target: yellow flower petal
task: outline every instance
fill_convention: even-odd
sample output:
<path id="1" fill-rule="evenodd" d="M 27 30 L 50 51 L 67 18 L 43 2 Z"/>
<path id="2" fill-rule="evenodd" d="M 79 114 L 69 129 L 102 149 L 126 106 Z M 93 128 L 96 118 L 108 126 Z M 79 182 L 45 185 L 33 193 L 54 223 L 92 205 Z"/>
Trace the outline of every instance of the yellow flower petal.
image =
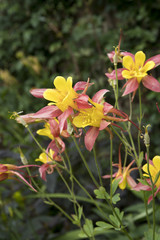
<path id="1" fill-rule="evenodd" d="M 47 100 L 51 101 L 56 102 L 60 101 L 62 97 L 60 93 L 55 89 L 48 89 L 43 93 L 43 97 Z"/>
<path id="2" fill-rule="evenodd" d="M 160 171 L 160 156 L 155 156 L 152 161 L 153 161 L 153 163 L 155 167 L 157 170 L 157 172 Z"/>
<path id="3" fill-rule="evenodd" d="M 135 65 L 138 70 L 140 68 L 143 67 L 146 57 L 144 53 L 142 51 L 138 51 L 135 55 Z"/>
<path id="4" fill-rule="evenodd" d="M 155 64 L 153 61 L 148 61 L 144 66 L 142 70 L 144 72 L 146 72 L 154 68 Z"/>
<path id="5" fill-rule="evenodd" d="M 134 77 L 134 73 L 133 75 L 132 72 L 127 70 L 123 70 L 122 72 L 122 76 L 127 79 L 130 79 Z"/>
<path id="6" fill-rule="evenodd" d="M 61 76 L 57 76 L 54 80 L 54 85 L 56 89 L 63 92 L 67 90 L 68 89 L 67 84 L 67 82 L 65 78 Z"/>
<path id="7" fill-rule="evenodd" d="M 156 171 L 155 167 L 153 165 L 149 164 L 149 171 L 150 169 L 151 176 L 155 176 L 157 172 Z M 145 164 L 142 168 L 144 172 L 146 172 L 148 174 L 147 164 Z"/>
<path id="8" fill-rule="evenodd" d="M 72 83 L 72 77 L 68 77 L 67 80 L 67 85 L 68 89 L 72 89 L 72 85 L 73 81 Z"/>
<path id="9" fill-rule="evenodd" d="M 133 60 L 131 56 L 127 56 L 123 57 L 123 64 L 124 68 L 129 69 L 127 70 L 132 70 L 134 68 L 134 64 L 135 65 Z"/>

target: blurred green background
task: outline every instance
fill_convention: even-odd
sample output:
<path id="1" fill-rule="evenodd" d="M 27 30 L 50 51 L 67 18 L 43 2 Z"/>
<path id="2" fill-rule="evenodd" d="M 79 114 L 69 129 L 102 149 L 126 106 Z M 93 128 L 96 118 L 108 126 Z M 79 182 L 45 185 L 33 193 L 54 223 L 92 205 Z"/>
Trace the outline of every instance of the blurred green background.
<path id="1" fill-rule="evenodd" d="M 142 0 L 97 0 L 27 0 L 1 0 L 0 3 L 0 159 L 1 163 L 11 162 L 12 163 L 21 164 L 17 148 L 19 144 L 31 164 L 40 152 L 25 129 L 9 118 L 12 112 L 16 112 L 23 111 L 24 114 L 36 111 L 47 104 L 44 99 L 37 99 L 30 95 L 29 90 L 34 87 L 41 88 L 48 88 L 53 86 L 53 80 L 57 75 L 61 75 L 65 77 L 72 76 L 75 84 L 78 81 L 85 81 L 89 78 L 95 83 L 90 92 L 91 95 L 102 88 L 106 88 L 112 90 L 108 84 L 105 74 L 109 67 L 113 67 L 108 58 L 107 53 L 113 50 L 118 43 L 120 34 L 120 28 L 123 32 L 123 36 L 121 46 L 121 50 L 129 51 L 133 53 L 139 50 L 145 51 L 147 58 L 160 53 L 160 47 L 159 43 L 160 35 L 160 24 L 159 20 L 160 12 L 160 1 Z M 0 228 L 1 234 L 0 239 L 53 239 L 61 233 L 71 229 L 71 226 L 55 210 L 44 205 L 40 200 L 36 201 L 25 197 L 29 193 L 23 185 L 16 182 L 9 181 L 1 185 L 1 213 Z M 160 113 L 158 113 L 156 106 L 156 102 L 160 102 L 160 94 L 153 93 L 143 88 L 143 109 L 145 116 L 144 125 L 151 123 L 151 141 L 152 145 L 151 150 L 151 155 L 160 154 L 160 145 L 158 132 L 160 128 Z M 50 176 L 53 186 L 49 191 L 53 192 L 57 181 L 56 176 Z M 106 141 L 104 144 L 97 143 L 98 147 L 103 144 L 103 150 L 100 155 L 105 164 L 104 154 Z M 113 97 L 111 93 L 108 93 L 105 100 L 113 104 Z M 121 101 L 121 106 L 123 111 L 128 108 L 127 101 Z M 160 70 L 156 69 L 152 72 L 157 79 L 160 75 Z M 139 100 L 135 99 L 134 103 L 135 110 Z M 134 113 L 134 119 L 137 120 L 137 109 Z M 32 126 L 33 133 L 37 128 L 37 126 Z M 71 153 L 74 152 L 71 144 Z M 77 161 L 74 167 L 79 166 Z M 74 162 L 75 154 L 72 158 Z M 23 231 L 26 227 L 27 231 Z"/>

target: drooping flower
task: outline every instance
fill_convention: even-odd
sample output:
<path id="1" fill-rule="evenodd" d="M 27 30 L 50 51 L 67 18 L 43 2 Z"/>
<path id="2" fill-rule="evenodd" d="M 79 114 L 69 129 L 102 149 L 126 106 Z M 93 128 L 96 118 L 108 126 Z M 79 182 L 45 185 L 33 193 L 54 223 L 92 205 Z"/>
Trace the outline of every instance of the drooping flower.
<path id="1" fill-rule="evenodd" d="M 22 174 L 23 174 L 23 171 L 21 169 L 28 167 L 40 167 L 37 165 L 26 165 L 18 166 L 10 164 L 0 164 L 0 181 L 2 181 L 6 179 L 16 179 L 17 177 L 30 187 L 32 189 L 35 191 L 37 190 L 26 180 Z"/>
<path id="2" fill-rule="evenodd" d="M 118 164 L 114 164 L 112 165 L 118 167 L 118 171 L 113 174 L 112 176 L 115 179 L 119 180 L 120 178 L 119 184 L 118 184 L 120 189 L 124 190 L 126 187 L 128 183 L 129 188 L 130 187 L 133 188 L 137 185 L 133 178 L 130 175 L 130 174 L 132 171 L 137 169 L 138 168 L 134 168 L 130 169 L 134 162 L 135 162 L 134 160 L 126 167 L 122 167 L 121 159 L 120 146 L 119 149 L 119 162 Z M 104 179 L 112 177 L 111 176 L 111 175 L 107 175 L 103 176 Z"/>
<path id="3" fill-rule="evenodd" d="M 146 57 L 144 53 L 142 51 L 138 51 L 135 55 L 135 56 L 128 55 L 123 57 L 123 68 L 118 69 L 118 79 L 121 80 L 125 78 L 128 80 L 124 86 L 122 87 L 126 87 L 124 92 L 123 95 L 124 96 L 132 92 L 135 94 L 135 93 L 139 86 L 140 82 L 147 88 L 151 90 L 156 92 L 160 92 L 160 83 L 153 77 L 149 75 L 148 76 L 148 71 L 160 65 L 160 54 L 155 56 L 151 58 L 146 61 Z M 115 71 L 110 74 L 106 72 L 107 77 L 114 79 L 116 79 L 116 76 Z"/>
<path id="4" fill-rule="evenodd" d="M 61 136 L 65 137 L 69 137 L 70 135 L 68 133 L 65 125 L 63 125 L 64 129 L 60 132 L 60 130 L 59 123 L 57 119 L 52 119 L 45 123 L 44 128 L 37 130 L 37 134 L 48 137 L 52 140 L 48 146 L 47 151 L 50 149 L 54 150 L 55 151 L 54 156 L 56 153 L 63 152 L 65 149 L 65 144 L 60 137 Z"/>
<path id="5" fill-rule="evenodd" d="M 55 154 L 55 152 L 51 149 L 49 149 L 48 153 L 46 152 L 41 153 L 39 156 L 39 158 L 35 159 L 35 161 L 39 161 L 43 163 L 42 167 L 41 165 L 39 169 L 40 176 L 42 179 L 46 181 L 46 171 L 48 174 L 52 174 L 54 170 L 55 166 L 56 168 L 56 163 L 54 162 L 59 161 L 57 162 L 62 161 L 61 157 L 59 155 Z"/>
<path id="6" fill-rule="evenodd" d="M 109 103 L 105 102 L 102 104 L 100 104 L 104 95 L 104 94 L 109 91 L 105 89 L 102 89 L 95 94 L 93 98 L 88 101 L 92 104 L 92 108 L 82 109 L 79 111 L 78 115 L 73 118 L 73 123 L 76 127 L 80 128 L 84 128 L 85 127 L 90 126 L 90 128 L 87 132 L 84 139 L 86 148 L 90 151 L 92 150 L 94 144 L 97 137 L 98 137 L 99 131 L 105 129 L 111 132 L 108 127 L 110 124 L 114 125 L 113 121 L 119 122 L 126 121 L 128 120 L 128 116 L 124 114 L 116 109 L 111 105 Z M 115 114 L 123 118 L 121 118 L 113 116 L 111 114 Z"/>

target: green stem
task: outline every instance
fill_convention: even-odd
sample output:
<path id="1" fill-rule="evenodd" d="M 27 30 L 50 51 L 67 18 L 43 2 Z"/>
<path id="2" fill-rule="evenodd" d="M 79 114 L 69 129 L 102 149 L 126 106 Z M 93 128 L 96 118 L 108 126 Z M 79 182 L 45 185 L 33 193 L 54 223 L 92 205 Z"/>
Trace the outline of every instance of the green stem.
<path id="1" fill-rule="evenodd" d="M 117 109 L 119 109 L 118 102 L 118 94 L 119 96 L 118 89 L 118 79 L 117 68 L 117 64 L 114 64 L 115 71 L 116 75 L 116 85 L 115 98 L 116 102 L 115 103 L 115 109 L 117 106 Z"/>
<path id="2" fill-rule="evenodd" d="M 110 140 L 110 176 L 111 174 L 110 181 L 110 197 L 112 202 L 112 187 L 113 175 L 112 177 L 113 173 L 113 169 L 112 165 L 113 161 L 112 163 L 113 159 L 113 141 L 111 137 Z"/>
<path id="3" fill-rule="evenodd" d="M 84 156 L 83 155 L 80 149 L 74 136 L 72 136 L 72 138 L 79 153 L 81 157 L 81 159 L 82 159 L 85 166 L 90 176 L 97 188 L 99 188 L 99 186 L 98 182 L 97 182 L 89 168 Z"/>
<path id="4" fill-rule="evenodd" d="M 139 129 L 141 129 L 142 114 L 142 110 L 141 97 L 141 91 L 140 84 L 138 90 L 139 88 Z M 139 155 L 141 150 L 140 145 L 140 137 L 141 133 L 142 132 L 138 131 L 138 147 Z"/>
<path id="5" fill-rule="evenodd" d="M 95 147 L 93 147 L 93 151 L 94 155 L 95 163 L 98 173 L 100 185 L 103 186 L 101 175 L 100 170 L 97 159 Z"/>
<path id="6" fill-rule="evenodd" d="M 155 223 L 156 225 L 155 218 L 155 204 L 154 189 L 154 185 L 150 171 L 149 166 L 150 165 L 149 162 L 149 146 L 146 146 L 147 152 L 147 170 L 150 178 L 152 191 L 152 199 L 153 197 L 152 201 L 153 215 L 153 240 L 155 240 Z"/>

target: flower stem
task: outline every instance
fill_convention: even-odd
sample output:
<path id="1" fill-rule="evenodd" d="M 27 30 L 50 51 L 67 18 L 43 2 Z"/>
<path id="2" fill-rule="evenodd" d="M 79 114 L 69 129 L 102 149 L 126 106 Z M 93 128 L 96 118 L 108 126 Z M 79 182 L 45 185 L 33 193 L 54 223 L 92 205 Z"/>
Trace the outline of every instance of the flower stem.
<path id="1" fill-rule="evenodd" d="M 112 163 L 113 159 L 113 141 L 111 137 L 110 140 L 110 176 L 111 174 L 110 181 L 110 197 L 112 202 L 112 187 L 113 175 L 112 177 L 113 173 L 113 169 L 112 165 L 113 161 Z"/>
<path id="2" fill-rule="evenodd" d="M 80 149 L 74 136 L 72 136 L 72 138 L 79 153 L 81 157 L 81 159 L 82 159 L 85 166 L 89 174 L 97 188 L 99 188 L 99 186 L 98 182 L 97 182 L 89 168 L 84 156 L 83 155 Z"/>
<path id="3" fill-rule="evenodd" d="M 138 89 L 139 91 L 139 129 L 141 129 L 142 114 L 142 110 L 141 97 L 141 91 L 140 84 Z M 140 145 L 140 137 L 141 133 L 142 132 L 138 131 L 138 147 L 139 155 L 141 150 Z"/>
<path id="4" fill-rule="evenodd" d="M 100 170 L 97 159 L 95 147 L 93 147 L 93 150 L 95 162 L 98 173 L 100 185 L 103 186 L 102 180 L 100 172 Z"/>
<path id="5" fill-rule="evenodd" d="M 149 166 L 150 165 L 149 162 L 149 146 L 146 146 L 147 152 L 147 170 L 150 178 L 152 191 L 152 199 L 153 197 L 152 201 L 153 215 L 153 228 L 152 226 L 153 230 L 153 234 L 152 237 L 153 235 L 153 240 L 155 240 L 155 204 L 154 189 L 154 185 L 150 171 Z"/>
<path id="6" fill-rule="evenodd" d="M 117 68 L 117 64 L 114 64 L 115 71 L 116 75 L 116 85 L 115 98 L 116 102 L 115 103 L 115 109 L 117 106 L 117 109 L 119 109 L 118 100 L 118 94 L 119 96 L 118 89 L 118 79 Z"/>

